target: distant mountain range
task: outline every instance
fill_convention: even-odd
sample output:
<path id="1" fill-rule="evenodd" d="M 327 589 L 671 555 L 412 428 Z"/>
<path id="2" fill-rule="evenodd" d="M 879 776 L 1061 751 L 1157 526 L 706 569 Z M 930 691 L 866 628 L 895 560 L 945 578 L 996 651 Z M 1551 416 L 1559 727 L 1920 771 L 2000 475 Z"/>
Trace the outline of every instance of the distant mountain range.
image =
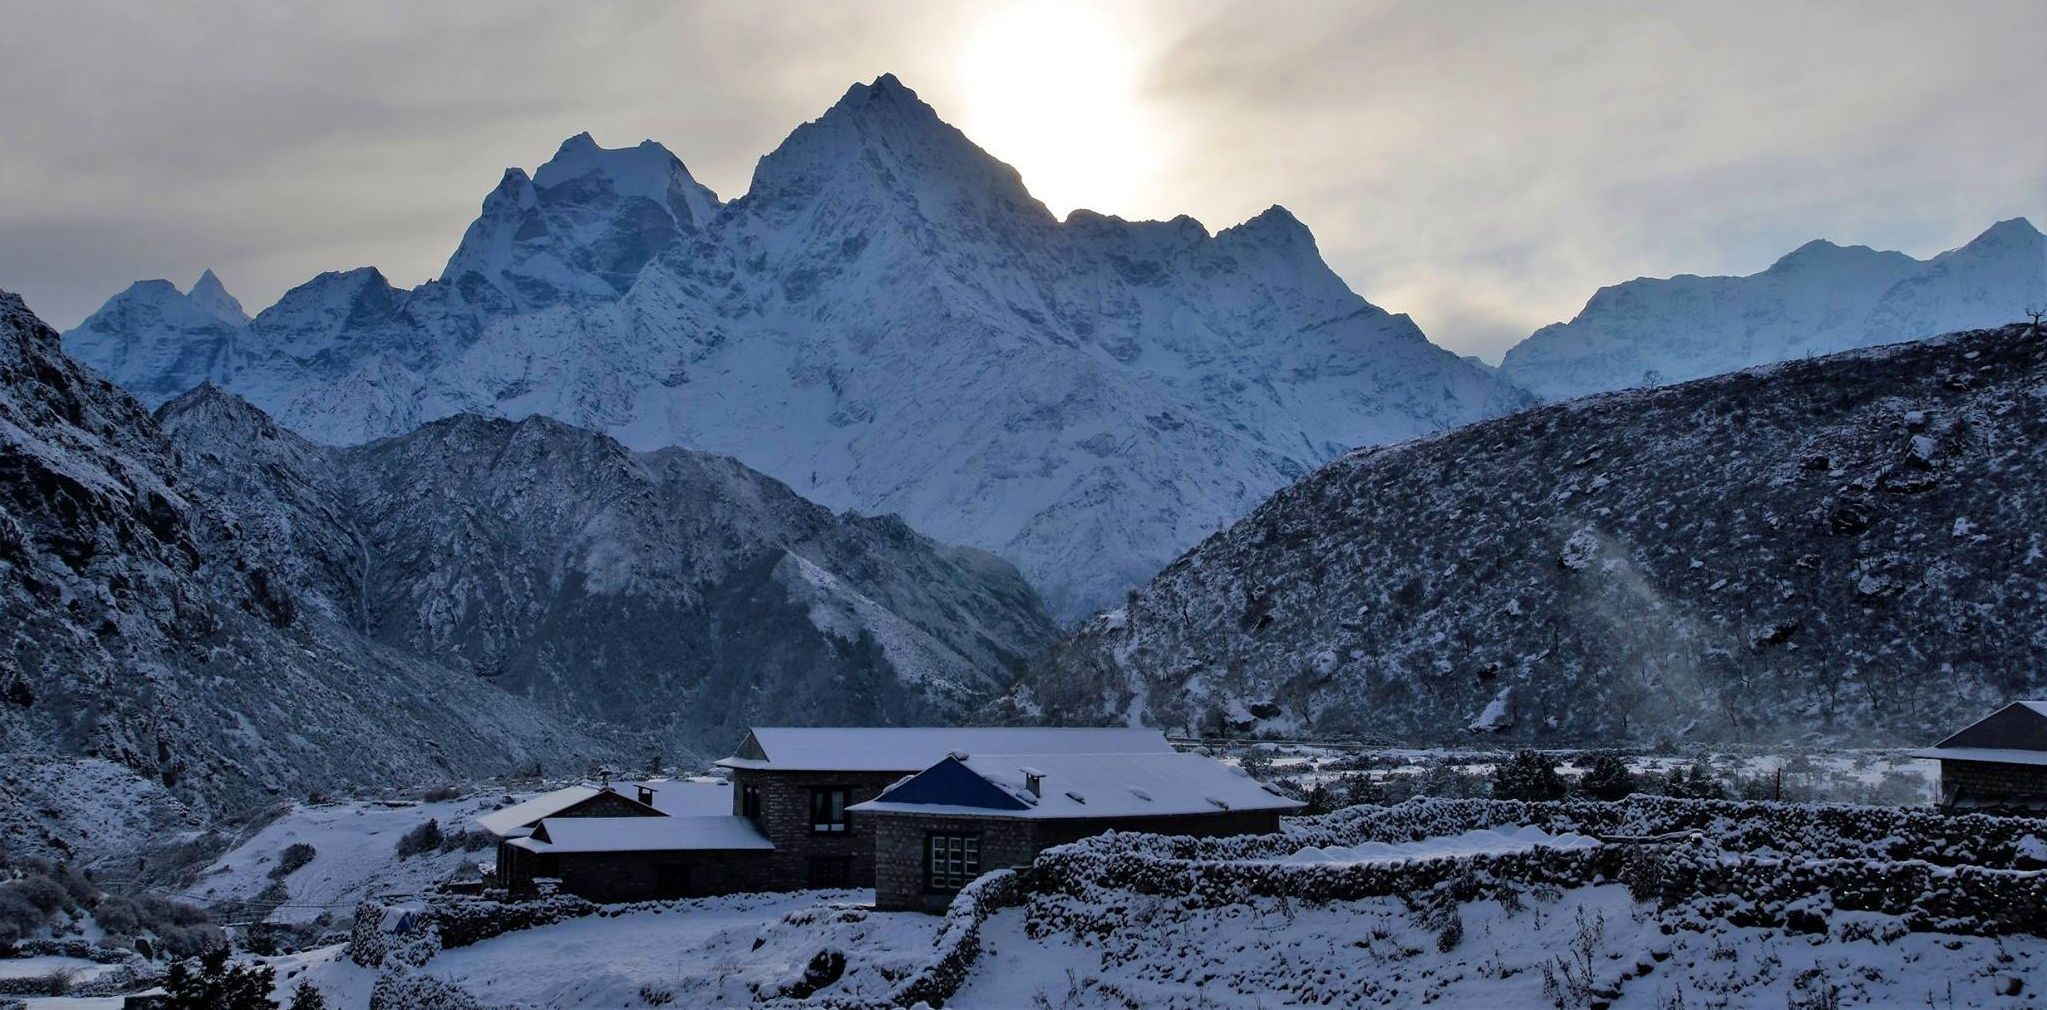
<path id="1" fill-rule="evenodd" d="M 1017 563 L 1062 620 L 1111 604 L 1190 544 L 1243 515 L 1269 493 L 1352 447 L 1410 438 L 1520 408 L 1529 398 L 1485 369 L 1432 345 L 1407 317 L 1385 313 L 1353 293 L 1324 264 L 1307 229 L 1280 207 L 1214 235 L 1192 218 L 1135 223 L 1078 210 L 1062 223 L 1030 196 L 1016 172 L 975 146 L 892 76 L 859 86 L 761 160 L 745 196 L 722 203 L 657 143 L 609 151 L 578 135 L 534 174 L 508 170 L 438 280 L 403 291 L 369 268 L 316 276 L 246 322 L 211 280 L 184 294 L 162 281 L 131 286 L 65 337 L 73 353 L 154 404 L 208 380 L 244 397 L 312 441 L 343 446 L 402 432 L 455 413 L 553 417 L 646 450 L 675 445 L 731 455 L 831 507 L 900 515 L 923 534 L 995 551 Z"/>
<path id="2" fill-rule="evenodd" d="M 2047 333 L 2017 326 L 1778 364 L 1663 388 L 1588 397 L 1344 457 L 1276 495 L 1244 520 L 1185 554 L 1120 608 L 1091 620 L 1035 666 L 994 715 L 1419 742 L 1493 732 L 1512 742 L 1580 744 L 1729 741 L 1898 744 L 1929 741 L 1991 707 L 2047 688 Z"/>
<path id="3" fill-rule="evenodd" d="M 1498 374 L 1549 401 L 1596 392 L 1681 381 L 1774 362 L 2011 323 L 2024 319 L 2027 307 L 2047 308 L 2047 239 L 2024 218 L 1997 223 L 1965 246 L 1921 262 L 1902 253 L 1813 241 L 1790 253 L 1763 272 L 1744 277 L 1643 278 L 1600 289 L 1572 321 L 1544 327 L 1507 352 Z"/>

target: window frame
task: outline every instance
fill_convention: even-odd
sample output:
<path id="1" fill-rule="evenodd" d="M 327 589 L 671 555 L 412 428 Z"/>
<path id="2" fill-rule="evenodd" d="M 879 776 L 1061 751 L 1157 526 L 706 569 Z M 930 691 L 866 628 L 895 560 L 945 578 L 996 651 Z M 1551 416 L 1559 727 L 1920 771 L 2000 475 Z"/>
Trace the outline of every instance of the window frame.
<path id="1" fill-rule="evenodd" d="M 976 831 L 926 831 L 920 851 L 921 873 L 926 894 L 955 894 L 982 874 L 981 832 Z M 946 869 L 939 871 L 940 843 L 945 843 Z"/>
<path id="2" fill-rule="evenodd" d="M 851 789 L 845 786 L 814 786 L 809 789 L 810 799 L 809 814 L 811 835 L 852 836 L 851 816 L 847 809 L 853 804 Z M 831 797 L 835 795 L 838 801 L 836 819 L 820 819 L 820 813 L 829 814 L 831 809 Z"/>

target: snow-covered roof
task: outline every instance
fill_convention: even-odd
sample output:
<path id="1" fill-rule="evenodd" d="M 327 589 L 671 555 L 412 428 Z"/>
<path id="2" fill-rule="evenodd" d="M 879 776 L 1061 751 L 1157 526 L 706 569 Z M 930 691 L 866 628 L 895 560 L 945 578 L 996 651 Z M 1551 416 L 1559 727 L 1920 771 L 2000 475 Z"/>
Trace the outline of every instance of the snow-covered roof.
<path id="1" fill-rule="evenodd" d="M 1957 747 L 1937 747 L 1915 751 L 1914 756 L 1922 758 L 1992 763 L 2030 765 L 2047 767 L 2047 751 L 2039 750 Z"/>
<path id="2" fill-rule="evenodd" d="M 2020 704 L 2043 716 L 2047 716 L 2047 700 L 2021 700 Z"/>
<path id="3" fill-rule="evenodd" d="M 513 840 L 508 844 L 537 853 L 579 853 L 702 850 L 770 850 L 774 848 L 749 819 L 728 814 L 721 816 L 644 817 L 593 818 L 589 817 L 547 818 L 535 827 L 533 835 Z"/>
<path id="4" fill-rule="evenodd" d="M 1306 806 L 1263 785 L 1238 768 L 1201 755 L 1171 752 L 1118 754 L 975 754 L 963 760 L 951 756 L 916 776 L 890 787 L 874 800 L 852 806 L 851 811 L 938 814 L 949 813 L 1032 819 L 1126 818 L 1266 810 L 1290 811 Z M 979 790 L 958 788 L 958 769 L 972 773 L 985 786 Z M 1035 796 L 1028 787 L 1027 775 L 1039 779 Z"/>
<path id="5" fill-rule="evenodd" d="M 612 784 L 608 789 L 621 797 L 636 803 L 639 788 L 651 790 L 655 799 L 651 808 L 670 815 L 725 814 L 731 811 L 729 784 L 664 781 L 642 783 L 625 782 Z M 540 820 L 557 815 L 604 792 L 606 787 L 586 783 L 555 790 L 495 811 L 477 816 L 474 821 L 487 831 L 500 837 L 520 835 Z"/>
<path id="6" fill-rule="evenodd" d="M 665 814 L 677 817 L 730 815 L 733 809 L 730 782 L 722 779 L 691 779 L 687 780 L 652 780 L 640 783 L 630 783 L 620 788 L 630 796 L 637 787 L 644 787 L 653 791 L 653 806 Z"/>
<path id="7" fill-rule="evenodd" d="M 806 771 L 913 772 L 923 770 L 952 753 L 1171 754 L 1174 748 L 1157 729 L 1048 727 L 856 727 L 816 728 L 763 727 L 753 729 L 736 754 L 717 763 L 730 768 Z"/>

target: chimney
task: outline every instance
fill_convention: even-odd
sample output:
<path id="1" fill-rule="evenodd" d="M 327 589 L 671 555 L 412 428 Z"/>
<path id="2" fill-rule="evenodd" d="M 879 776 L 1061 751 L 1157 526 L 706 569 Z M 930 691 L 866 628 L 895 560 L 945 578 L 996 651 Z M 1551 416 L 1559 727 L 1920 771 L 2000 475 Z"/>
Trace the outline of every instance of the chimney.
<path id="1" fill-rule="evenodd" d="M 1031 768 L 1020 769 L 1024 776 L 1026 789 L 1035 797 L 1042 797 L 1042 781 L 1045 776 L 1044 772 Z"/>
<path id="2" fill-rule="evenodd" d="M 637 785 L 637 799 L 642 805 L 653 806 L 655 791 L 651 788 L 644 784 Z"/>

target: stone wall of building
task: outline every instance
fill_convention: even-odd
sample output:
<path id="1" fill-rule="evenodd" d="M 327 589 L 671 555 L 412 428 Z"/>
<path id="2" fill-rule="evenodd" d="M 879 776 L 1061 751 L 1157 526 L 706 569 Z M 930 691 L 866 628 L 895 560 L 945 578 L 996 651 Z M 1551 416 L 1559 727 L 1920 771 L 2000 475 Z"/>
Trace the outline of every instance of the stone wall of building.
<path id="1" fill-rule="evenodd" d="M 848 789 L 847 806 L 870 800 L 904 775 L 896 772 L 870 773 L 806 772 L 735 769 L 732 774 L 735 814 L 741 814 L 745 791 L 750 786 L 759 789 L 760 813 L 756 825 L 775 846 L 759 885 L 762 890 L 787 891 L 812 887 L 814 863 L 823 860 L 846 860 L 846 887 L 861 888 L 874 886 L 875 837 L 866 817 L 853 813 L 847 832 L 816 832 L 811 822 L 811 794 L 814 789 L 841 787 Z"/>
<path id="2" fill-rule="evenodd" d="M 1028 866 L 1041 850 L 1113 830 L 1174 835 L 1221 836 L 1278 831 L 1279 814 L 1275 811 L 1231 811 L 1212 814 L 1137 818 L 1066 819 L 1041 821 L 1019 818 L 887 813 L 866 815 L 864 822 L 872 825 L 875 845 L 874 882 L 877 909 L 943 912 L 956 892 L 930 889 L 925 866 L 925 839 L 935 833 L 978 835 L 981 872 Z"/>
<path id="3" fill-rule="evenodd" d="M 1941 762 L 1941 796 L 1958 796 L 1962 801 L 1991 802 L 2003 798 L 2040 800 L 2047 797 L 2047 766 L 1947 760 Z"/>

